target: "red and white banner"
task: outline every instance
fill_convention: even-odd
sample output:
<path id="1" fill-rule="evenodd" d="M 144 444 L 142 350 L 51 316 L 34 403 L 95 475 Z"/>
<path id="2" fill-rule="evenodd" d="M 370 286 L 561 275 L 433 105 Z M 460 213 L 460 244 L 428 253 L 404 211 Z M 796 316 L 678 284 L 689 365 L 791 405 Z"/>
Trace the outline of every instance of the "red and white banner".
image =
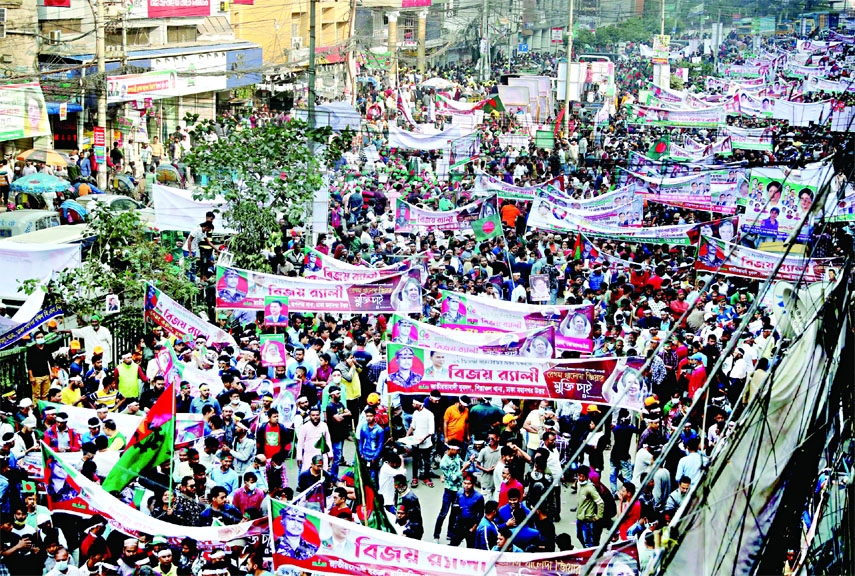
<path id="1" fill-rule="evenodd" d="M 211 15 L 211 7 L 210 0 L 148 0 L 148 18 L 200 17 Z"/>
<path id="2" fill-rule="evenodd" d="M 768 278 L 781 258 L 781 254 L 752 249 L 721 240 L 703 236 L 701 240 L 695 265 L 695 270 L 714 272 L 724 275 L 760 280 Z M 834 259 L 813 259 L 798 255 L 792 255 L 785 258 L 775 277 L 776 280 L 810 283 L 826 280 L 829 268 L 834 263 Z"/>

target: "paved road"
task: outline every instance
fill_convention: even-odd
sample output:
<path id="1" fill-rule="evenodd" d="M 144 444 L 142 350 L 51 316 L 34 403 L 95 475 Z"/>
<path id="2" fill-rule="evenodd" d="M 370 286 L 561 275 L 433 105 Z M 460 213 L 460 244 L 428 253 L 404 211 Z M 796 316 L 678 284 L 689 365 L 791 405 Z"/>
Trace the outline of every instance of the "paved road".
<path id="1" fill-rule="evenodd" d="M 432 488 L 421 484 L 414 491 L 419 498 L 421 504 L 425 529 L 423 541 L 433 541 L 433 530 L 436 518 L 441 508 L 443 489 L 442 479 L 435 480 Z M 580 544 L 576 537 L 576 525 L 575 518 L 576 496 L 569 487 L 563 487 L 561 501 L 561 519 L 556 526 L 556 533 L 560 534 L 566 532 L 572 536 L 574 548 L 581 548 Z M 295 487 L 297 483 L 296 462 L 288 462 L 288 469 L 289 485 Z M 352 462 L 354 453 L 354 443 L 349 441 L 345 443 L 344 453 L 346 461 Z M 406 458 L 404 474 L 411 480 L 411 461 Z M 607 468 L 603 475 L 607 483 L 610 472 L 608 454 L 605 458 Z M 446 530 L 444 526 L 441 535 L 444 541 Z"/>

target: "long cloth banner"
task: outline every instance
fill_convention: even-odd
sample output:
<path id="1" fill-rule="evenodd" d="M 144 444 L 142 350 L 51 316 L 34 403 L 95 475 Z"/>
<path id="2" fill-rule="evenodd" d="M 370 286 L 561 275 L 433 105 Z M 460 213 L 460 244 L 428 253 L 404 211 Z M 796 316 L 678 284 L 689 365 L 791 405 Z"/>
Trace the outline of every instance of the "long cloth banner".
<path id="1" fill-rule="evenodd" d="M 575 211 L 596 213 L 601 211 L 608 207 L 615 207 L 628 205 L 632 203 L 635 197 L 635 191 L 625 186 L 591 198 L 574 198 L 566 196 L 557 189 L 550 186 L 540 192 L 540 198 L 545 199 L 554 204 L 563 208 Z"/>
<path id="2" fill-rule="evenodd" d="M 821 91 L 829 93 L 845 93 L 843 92 L 855 93 L 855 83 L 852 79 L 836 81 L 814 76 L 812 76 L 803 83 L 804 90 L 809 92 L 814 91 Z"/>
<path id="3" fill-rule="evenodd" d="M 475 184 L 472 192 L 479 195 L 486 195 L 492 193 L 497 193 L 500 199 L 524 200 L 523 201 L 531 200 L 537 196 L 539 191 L 546 186 L 553 186 L 563 191 L 563 179 L 559 177 L 546 181 L 542 183 L 529 186 L 517 186 L 510 184 L 491 176 L 484 174 L 480 174 L 476 179 Z"/>
<path id="4" fill-rule="evenodd" d="M 697 209 L 709 210 L 712 202 L 710 179 L 710 174 L 691 175 L 677 178 L 659 178 L 647 176 L 643 174 L 633 173 L 631 179 L 627 182 L 627 186 L 643 199 L 652 199 L 669 205 Z"/>
<path id="5" fill-rule="evenodd" d="M 607 238 L 618 241 L 687 246 L 696 244 L 703 226 L 716 225 L 730 220 L 735 227 L 737 223 L 736 217 L 708 222 L 691 224 L 635 228 L 618 228 L 598 226 L 589 226 L 582 221 L 578 221 L 578 231 L 588 236 Z"/>
<path id="6" fill-rule="evenodd" d="M 142 534 L 154 534 L 164 537 L 172 545 L 178 547 L 185 538 L 192 538 L 201 549 L 208 549 L 214 545 L 222 545 L 238 538 L 260 538 L 268 534 L 269 520 L 265 517 L 254 521 L 225 526 L 195 527 L 182 526 L 153 518 L 143 512 L 123 503 L 77 471 L 64 458 L 64 454 L 54 453 L 48 449 L 49 463 L 48 495 L 55 509 L 58 503 L 74 500 L 78 503 L 77 513 L 84 515 L 101 514 L 113 529 L 129 536 L 136 537 Z"/>
<path id="7" fill-rule="evenodd" d="M 721 132 L 728 135 L 731 140 L 733 148 L 738 149 L 772 151 L 773 147 L 774 131 L 770 128 L 741 128 L 733 126 L 722 127 Z"/>
<path id="8" fill-rule="evenodd" d="M 265 297 L 287 297 L 289 312 L 313 312 L 387 313 L 396 311 L 404 313 L 416 313 L 422 310 L 422 287 L 419 279 L 420 271 L 415 269 L 374 282 L 356 283 L 345 283 L 289 277 L 217 266 L 216 300 L 217 308 L 226 309 L 261 310 L 265 309 Z"/>
<path id="9" fill-rule="evenodd" d="M 718 107 L 701 110 L 673 110 L 633 105 L 631 114 L 629 118 L 629 123 L 654 126 L 701 127 L 709 127 L 714 128 L 725 123 L 725 107 Z"/>
<path id="10" fill-rule="evenodd" d="M 640 410 L 647 392 L 637 371 L 643 364 L 643 358 L 604 358 L 569 360 L 559 360 L 443 352 L 442 363 L 434 362 L 433 351 L 429 348 L 389 343 L 387 350 L 389 391 L 406 394 L 426 394 L 435 388 L 450 395 L 499 396 L 509 398 L 537 398 L 561 399 L 613 405 L 633 410 Z"/>
<path id="11" fill-rule="evenodd" d="M 425 151 L 430 151 L 448 148 L 449 142 L 453 141 L 461 137 L 460 127 L 453 126 L 438 134 L 433 134 L 429 135 L 410 132 L 398 128 L 390 124 L 389 129 L 388 147 L 393 148 L 401 148 Z"/>
<path id="12" fill-rule="evenodd" d="M 63 315 L 63 311 L 58 306 L 54 304 L 40 311 L 28 321 L 13 327 L 0 336 L 0 349 L 8 347 L 36 329 L 43 324 L 56 317 Z"/>
<path id="13" fill-rule="evenodd" d="M 155 226 L 161 230 L 194 231 L 205 218 L 206 213 L 210 211 L 222 212 L 225 208 L 225 200 L 221 198 L 210 200 L 196 200 L 190 191 L 154 183 L 152 187 L 152 199 L 155 216 Z M 224 222 L 217 220 L 218 229 L 223 230 Z M 233 232 L 230 230 L 225 228 L 225 232 Z"/>
<path id="14" fill-rule="evenodd" d="M 313 248 L 306 248 L 305 251 L 303 276 L 308 279 L 323 280 L 350 283 L 371 282 L 397 275 L 410 269 L 417 261 L 422 260 L 423 256 L 411 256 L 396 264 L 379 268 L 371 268 L 363 266 L 357 266 L 340 261 Z"/>
<path id="15" fill-rule="evenodd" d="M 191 338 L 195 341 L 199 336 L 206 338 L 206 346 L 225 345 L 237 346 L 235 339 L 228 333 L 204 320 L 184 307 L 154 286 L 147 283 L 144 305 L 144 318 L 162 327 L 171 334 L 179 338 Z"/>
<path id="16" fill-rule="evenodd" d="M 535 200 L 529 213 L 526 225 L 531 228 L 550 230 L 565 233 L 575 233 L 578 229 L 578 223 L 582 221 L 590 225 L 597 225 L 619 227 L 638 227 L 642 226 L 644 204 L 642 197 L 636 197 L 628 204 L 623 205 L 607 206 L 596 211 L 590 210 L 570 210 L 541 198 Z"/>
<path id="17" fill-rule="evenodd" d="M 591 558 L 594 548 L 548 553 L 504 553 L 469 549 L 463 555 L 460 549 L 376 530 L 311 509 L 273 500 L 271 504 L 271 522 L 274 570 L 278 575 L 302 572 L 359 576 L 399 575 L 418 576 L 509 576 L 527 574 L 555 575 L 581 573 L 582 568 Z M 634 542 L 619 542 L 609 546 L 591 574 L 638 575 L 637 548 Z"/>
<path id="18" fill-rule="evenodd" d="M 593 348 L 592 336 L 593 316 L 593 305 L 569 306 L 543 306 L 515 303 L 442 290 L 439 301 L 441 305 L 440 320 L 442 327 L 473 332 L 515 332 L 526 331 L 547 326 L 556 326 L 555 343 L 556 349 L 583 352 L 591 352 Z"/>
<path id="19" fill-rule="evenodd" d="M 551 358 L 555 358 L 555 327 L 549 326 L 524 331 L 488 334 L 477 332 L 476 333 L 439 327 L 406 317 L 394 313 L 388 325 L 392 343 L 424 346 L 439 352 L 446 352 Z"/>
<path id="20" fill-rule="evenodd" d="M 698 257 L 695 262 L 695 270 L 715 272 L 720 274 L 758 280 L 767 278 L 781 258 L 781 254 L 752 249 L 721 240 L 703 236 L 699 246 Z M 811 283 L 828 279 L 828 271 L 835 259 L 812 259 L 797 255 L 786 257 L 775 278 L 784 281 Z"/>
<path id="21" fill-rule="evenodd" d="M 395 231 L 399 233 L 414 233 L 436 231 L 471 230 L 474 221 L 497 214 L 497 204 L 496 197 L 492 196 L 448 211 L 436 211 L 424 209 L 400 199 L 396 200 Z"/>

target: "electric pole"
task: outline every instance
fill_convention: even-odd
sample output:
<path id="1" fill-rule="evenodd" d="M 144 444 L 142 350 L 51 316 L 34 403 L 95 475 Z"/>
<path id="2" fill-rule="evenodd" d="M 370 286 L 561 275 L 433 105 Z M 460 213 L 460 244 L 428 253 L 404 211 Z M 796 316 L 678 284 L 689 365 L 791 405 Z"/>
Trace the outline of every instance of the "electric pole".
<path id="1" fill-rule="evenodd" d="M 481 36 L 481 42 L 480 46 L 481 50 L 481 81 L 487 81 L 490 77 L 490 52 L 489 33 L 488 14 L 487 9 L 488 7 L 487 0 L 482 0 Z"/>
<path id="2" fill-rule="evenodd" d="M 661 22 L 660 35 L 664 35 L 665 25 L 665 0 L 662 0 L 661 5 Z"/>
<path id="3" fill-rule="evenodd" d="M 568 43 L 566 57 L 567 61 L 566 65 L 565 80 L 564 120 L 565 136 L 569 136 L 570 101 L 570 92 L 571 66 L 573 46 L 574 28 L 574 0 L 569 0 L 569 15 L 568 38 Z"/>
<path id="4" fill-rule="evenodd" d="M 104 150 L 105 158 L 109 151 L 106 135 L 107 113 L 107 91 L 105 41 L 105 23 L 104 0 L 96 0 L 96 41 L 98 84 L 97 107 L 97 126 L 103 128 L 105 132 Z M 97 186 L 106 191 L 107 179 L 107 167 L 105 162 L 105 166 L 99 166 L 97 173 Z M 94 151 L 94 137 L 93 139 L 93 153 Z"/>

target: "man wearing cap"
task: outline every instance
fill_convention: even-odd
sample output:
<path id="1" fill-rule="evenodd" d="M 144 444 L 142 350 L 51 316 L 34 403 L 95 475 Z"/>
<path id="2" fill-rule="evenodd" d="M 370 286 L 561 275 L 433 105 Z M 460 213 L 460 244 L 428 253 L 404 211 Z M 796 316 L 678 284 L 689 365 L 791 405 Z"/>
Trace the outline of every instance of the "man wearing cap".
<path id="1" fill-rule="evenodd" d="M 300 473 L 298 477 L 297 492 L 302 493 L 320 482 L 323 488 L 321 492 L 309 496 L 307 501 L 312 502 L 320 502 L 323 508 L 325 500 L 331 493 L 334 485 L 337 480 L 328 472 L 323 467 L 323 456 L 318 453 L 311 457 L 310 463 L 308 468 Z"/>
<path id="2" fill-rule="evenodd" d="M 112 336 L 109 330 L 101 325 L 101 316 L 97 314 L 93 314 L 90 319 L 90 325 L 82 328 L 78 328 L 69 330 L 74 338 L 82 338 L 85 343 L 85 347 L 87 351 L 86 359 L 87 363 L 91 363 L 95 347 L 100 346 L 103 351 L 103 355 L 108 361 L 112 361 L 113 341 Z"/>
<path id="3" fill-rule="evenodd" d="M 118 366 L 114 369 L 114 376 L 118 382 L 118 391 L 126 398 L 139 398 L 141 390 L 141 383 L 147 383 L 148 379 L 142 368 L 133 362 L 132 353 L 128 352 L 122 355 L 122 360 Z"/>
<path id="4" fill-rule="evenodd" d="M 693 399 L 698 391 L 703 387 L 706 382 L 707 375 L 704 363 L 704 359 L 703 355 L 699 353 L 694 353 L 688 360 L 691 370 L 689 375 L 688 390 L 689 397 Z"/>
<path id="5" fill-rule="evenodd" d="M 22 421 L 20 430 L 14 435 L 14 443 L 11 451 L 17 460 L 22 460 L 29 452 L 38 452 L 40 448 L 35 432 L 37 428 L 37 421 L 34 414 L 32 414 Z"/>
<path id="6" fill-rule="evenodd" d="M 408 485 L 406 476 L 402 474 L 396 474 L 393 479 L 395 491 L 395 498 L 394 505 L 397 513 L 403 511 L 403 514 L 406 519 L 402 534 L 407 537 L 419 540 L 422 538 L 424 531 L 420 502 L 417 495 L 412 491 Z"/>
<path id="7" fill-rule="evenodd" d="M 45 345 L 45 335 L 41 332 L 36 332 L 34 340 L 34 345 L 27 349 L 27 366 L 29 381 L 32 388 L 32 397 L 34 402 L 41 400 L 46 400 L 51 378 L 51 371 L 53 363 L 53 359 L 51 351 Z"/>
<path id="8" fill-rule="evenodd" d="M 52 449 L 57 452 L 79 452 L 81 449 L 81 440 L 79 434 L 67 426 L 68 416 L 65 412 L 59 412 L 56 417 L 56 424 L 52 426 L 45 431 L 45 438 Z"/>
<path id="9" fill-rule="evenodd" d="M 177 576 L 178 572 L 178 566 L 173 563 L 173 552 L 169 547 L 164 547 L 157 552 L 157 565 L 153 571 L 160 576 Z"/>

